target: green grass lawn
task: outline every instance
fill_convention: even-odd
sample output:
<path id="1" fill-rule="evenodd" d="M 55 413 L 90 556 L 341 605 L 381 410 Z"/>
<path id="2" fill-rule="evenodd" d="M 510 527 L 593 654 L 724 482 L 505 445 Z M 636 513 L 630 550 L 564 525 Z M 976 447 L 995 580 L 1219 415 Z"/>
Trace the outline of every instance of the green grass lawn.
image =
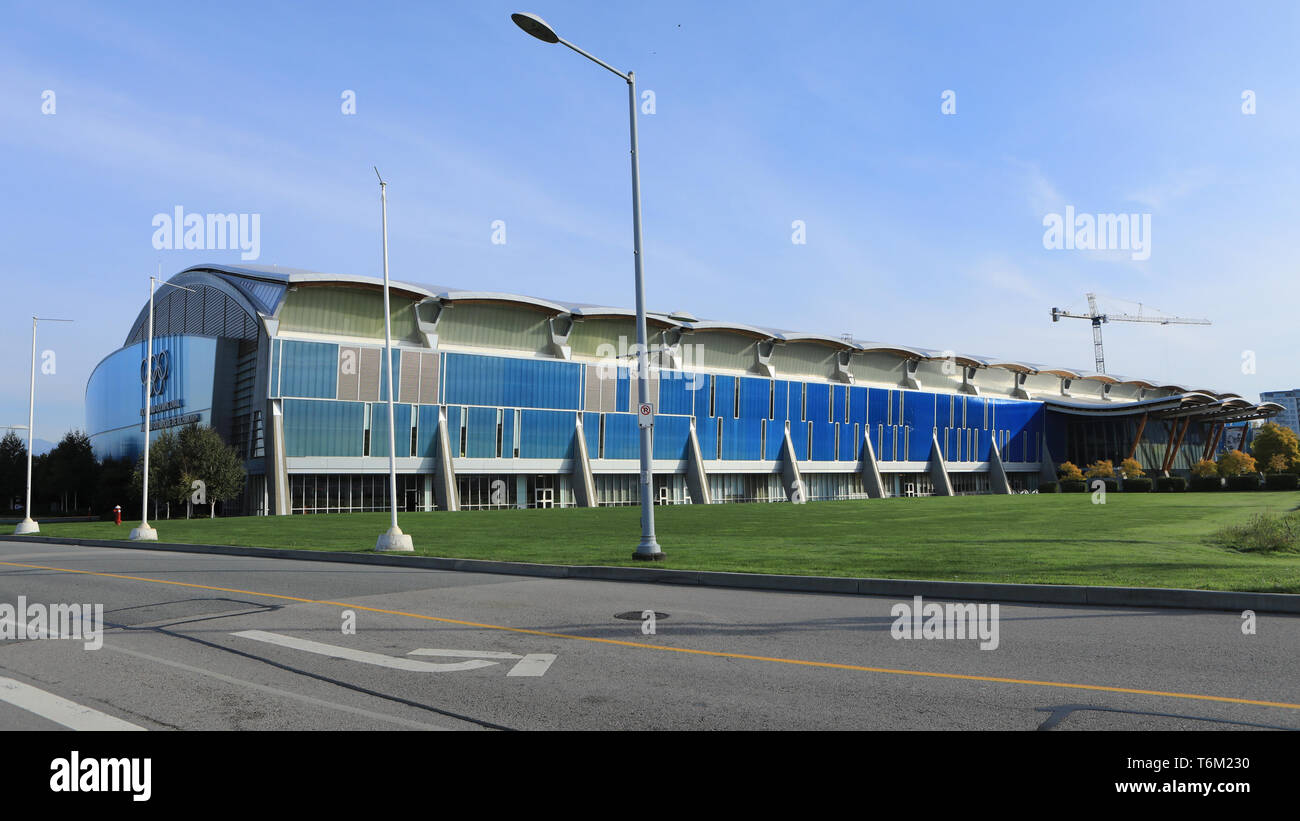
<path id="1" fill-rule="evenodd" d="M 1222 526 L 1246 522 L 1254 513 L 1279 513 L 1297 508 L 1297 492 L 1139 494 L 1110 494 L 1105 505 L 1093 505 L 1090 494 L 945 497 L 786 504 L 749 504 L 656 507 L 657 533 L 668 559 L 655 567 L 764 573 L 907 578 L 942 580 L 1170 587 L 1300 593 L 1300 553 L 1246 554 L 1210 544 L 1207 537 Z M 419 555 L 563 564 L 634 565 L 630 557 L 639 537 L 639 507 L 590 509 L 514 510 L 400 514 L 399 525 L 413 537 Z M 160 541 L 368 552 L 388 523 L 387 513 L 155 521 Z M 93 523 L 42 524 L 44 535 L 126 540 L 131 524 Z"/>

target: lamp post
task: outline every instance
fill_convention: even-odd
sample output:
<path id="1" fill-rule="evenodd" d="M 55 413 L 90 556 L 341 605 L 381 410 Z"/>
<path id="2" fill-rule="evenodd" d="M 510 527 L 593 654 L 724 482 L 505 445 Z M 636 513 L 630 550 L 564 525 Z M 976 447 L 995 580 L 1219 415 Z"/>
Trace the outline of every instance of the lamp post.
<path id="1" fill-rule="evenodd" d="M 14 535 L 23 535 L 39 533 L 39 525 L 31 516 L 33 440 L 34 412 L 34 399 L 36 356 L 36 338 L 37 324 L 43 318 L 32 316 L 32 344 L 30 386 L 29 395 L 29 418 L 27 428 L 28 435 L 27 456 L 26 496 L 24 511 L 25 518 L 16 525 Z M 70 322 L 73 320 L 44 318 L 44 321 Z"/>
<path id="2" fill-rule="evenodd" d="M 381 198 L 383 271 L 384 277 L 383 302 L 384 306 L 385 348 L 385 367 L 388 379 L 387 403 L 388 425 L 390 519 L 390 529 L 378 538 L 375 551 L 414 551 L 412 537 L 402 532 L 397 523 L 397 496 L 396 487 L 394 397 L 396 386 L 392 366 L 392 355 L 389 272 L 387 246 L 386 185 L 376 167 L 375 172 L 379 179 Z"/>
<path id="3" fill-rule="evenodd" d="M 510 17 L 524 32 L 548 44 L 562 44 L 622 78 L 628 86 L 630 126 L 636 321 L 638 357 L 638 395 L 641 403 L 647 403 L 649 394 L 647 335 L 644 299 L 642 237 L 640 206 L 635 72 L 623 72 L 558 36 L 552 27 L 535 14 L 515 13 Z M 640 471 L 641 539 L 633 555 L 634 560 L 661 561 L 665 555 L 656 540 L 654 527 L 652 454 L 653 446 L 653 428 L 649 425 L 640 426 Z"/>
<path id="4" fill-rule="evenodd" d="M 142 380 L 144 388 L 143 428 L 144 436 L 144 445 L 142 479 L 142 517 L 140 525 L 132 529 L 129 538 L 135 541 L 157 541 L 157 531 L 148 524 L 148 494 L 151 418 L 151 397 L 154 385 L 154 361 L 152 347 L 153 338 L 154 296 L 155 285 L 161 281 L 160 277 L 150 276 L 150 282 L 146 357 L 142 364 Z M 161 284 L 193 293 L 193 289 L 167 282 Z"/>

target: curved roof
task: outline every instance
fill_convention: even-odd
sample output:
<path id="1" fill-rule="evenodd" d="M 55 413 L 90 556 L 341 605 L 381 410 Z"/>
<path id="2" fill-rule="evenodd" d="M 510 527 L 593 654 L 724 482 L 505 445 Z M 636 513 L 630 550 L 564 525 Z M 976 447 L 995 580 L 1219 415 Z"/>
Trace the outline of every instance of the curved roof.
<path id="1" fill-rule="evenodd" d="M 1214 392 L 1184 385 L 1105 374 L 1070 367 L 1040 365 L 1024 361 L 884 342 L 848 341 L 839 336 L 810 332 L 786 331 L 721 320 L 700 320 L 682 309 L 669 312 L 647 312 L 647 322 L 704 331 L 732 332 L 758 338 L 790 342 L 813 342 L 864 353 L 883 352 L 910 359 L 938 360 L 951 359 L 968 366 L 984 368 L 999 368 L 1020 373 L 1042 373 L 1070 379 L 1098 381 L 1109 384 L 1126 384 L 1171 391 L 1181 395 L 1210 395 Z M 258 282 L 282 286 L 337 283 L 382 287 L 384 278 L 377 276 L 327 273 L 270 265 L 250 265 L 202 264 L 189 267 L 180 273 L 208 271 L 229 275 L 229 281 L 264 313 L 274 313 L 287 288 L 261 287 Z M 632 309 L 553 300 L 512 293 L 461 289 L 391 279 L 390 285 L 396 290 L 422 297 L 449 301 L 513 303 L 558 314 L 569 313 L 579 316 L 634 316 Z M 1128 408 L 1137 403 L 1124 403 Z"/>

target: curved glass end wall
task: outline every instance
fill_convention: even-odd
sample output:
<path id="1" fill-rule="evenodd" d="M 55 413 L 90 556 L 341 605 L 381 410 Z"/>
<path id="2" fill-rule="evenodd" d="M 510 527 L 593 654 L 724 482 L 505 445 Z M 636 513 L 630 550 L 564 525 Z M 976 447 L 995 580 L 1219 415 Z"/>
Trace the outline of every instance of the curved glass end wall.
<path id="1" fill-rule="evenodd" d="M 135 460 L 142 454 L 144 406 L 146 383 L 150 390 L 151 442 L 161 430 L 192 423 L 221 427 L 229 419 L 240 341 L 188 335 L 171 335 L 154 338 L 152 362 L 146 363 L 146 345 L 143 341 L 125 346 L 101 361 L 88 380 L 85 399 L 87 429 L 96 457 Z M 229 442 L 232 431 L 219 430 Z"/>

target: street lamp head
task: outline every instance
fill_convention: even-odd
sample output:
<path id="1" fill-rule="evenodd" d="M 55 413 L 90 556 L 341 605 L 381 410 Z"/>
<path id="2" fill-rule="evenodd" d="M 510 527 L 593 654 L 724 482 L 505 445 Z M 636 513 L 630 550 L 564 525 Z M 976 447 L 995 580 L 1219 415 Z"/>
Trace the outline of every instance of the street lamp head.
<path id="1" fill-rule="evenodd" d="M 559 42 L 560 38 L 548 23 L 538 16 L 530 13 L 513 13 L 511 18 L 521 29 L 530 35 L 544 42 L 552 44 Z"/>

